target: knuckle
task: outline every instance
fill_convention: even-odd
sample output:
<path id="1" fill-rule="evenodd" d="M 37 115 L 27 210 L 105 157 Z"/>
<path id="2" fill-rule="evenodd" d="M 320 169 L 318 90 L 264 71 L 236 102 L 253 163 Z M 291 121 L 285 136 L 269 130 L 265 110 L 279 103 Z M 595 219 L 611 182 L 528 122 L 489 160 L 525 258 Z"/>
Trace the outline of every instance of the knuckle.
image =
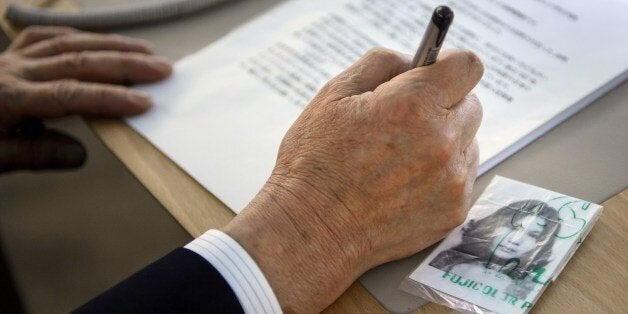
<path id="1" fill-rule="evenodd" d="M 56 103 L 60 104 L 61 103 L 66 103 L 71 102 L 75 100 L 77 96 L 79 85 L 80 84 L 78 80 L 62 80 L 51 83 L 52 96 Z"/>
<path id="2" fill-rule="evenodd" d="M 369 49 L 366 54 L 368 56 L 381 57 L 385 57 L 391 54 L 395 54 L 392 52 L 393 51 L 386 48 L 380 47 L 376 47 Z"/>
<path id="3" fill-rule="evenodd" d="M 319 91 L 315 97 L 316 100 L 321 100 L 323 103 L 329 101 L 335 101 L 341 98 L 345 91 L 348 87 L 344 84 L 340 78 L 336 78 L 327 82 Z"/>
<path id="4" fill-rule="evenodd" d="M 376 47 L 370 49 L 365 55 L 365 59 L 373 59 L 373 61 L 384 64 L 398 64 L 404 62 L 404 58 L 401 58 L 400 54 L 392 50 L 380 47 Z"/>
<path id="5" fill-rule="evenodd" d="M 104 88 L 95 88 L 90 90 L 90 93 L 93 93 L 94 96 L 101 100 L 107 100 L 112 98 L 112 94 L 114 97 L 118 92 L 118 94 L 121 92 L 116 89 L 112 89 L 112 90 Z M 104 102 L 108 104 L 110 103 L 108 102 Z"/>
<path id="6" fill-rule="evenodd" d="M 8 53 L 4 54 L 6 55 L 0 57 L 0 72 L 4 75 L 10 77 L 10 76 L 17 77 L 24 77 L 24 72 L 28 66 L 28 60 L 20 57 L 20 56 Z"/>
<path id="7" fill-rule="evenodd" d="M 155 59 L 148 58 L 144 56 L 134 52 L 128 52 L 112 51 L 108 53 L 113 63 L 117 63 L 127 69 L 130 69 L 135 66 L 141 66 L 150 67 L 151 62 Z"/>
<path id="8" fill-rule="evenodd" d="M 72 68 L 76 69 L 80 69 L 84 67 L 86 62 L 86 54 L 83 52 L 76 52 L 78 53 L 73 53 L 69 54 L 65 60 L 66 61 L 66 65 Z"/>
<path id="9" fill-rule="evenodd" d="M 38 67 L 37 63 L 31 60 L 23 60 L 25 61 L 15 62 L 12 67 L 14 76 L 27 80 L 34 81 L 38 81 Z"/>
<path id="10" fill-rule="evenodd" d="M 62 53 L 69 49 L 69 44 L 67 38 L 62 37 L 58 37 L 51 40 L 50 41 L 50 46 L 51 48 L 54 52 L 56 54 Z"/>
<path id="11" fill-rule="evenodd" d="M 72 52 L 70 53 L 64 53 L 60 56 L 61 60 L 59 65 L 60 65 L 63 71 L 67 71 L 69 73 L 82 73 L 87 71 L 89 57 L 87 52 Z"/>

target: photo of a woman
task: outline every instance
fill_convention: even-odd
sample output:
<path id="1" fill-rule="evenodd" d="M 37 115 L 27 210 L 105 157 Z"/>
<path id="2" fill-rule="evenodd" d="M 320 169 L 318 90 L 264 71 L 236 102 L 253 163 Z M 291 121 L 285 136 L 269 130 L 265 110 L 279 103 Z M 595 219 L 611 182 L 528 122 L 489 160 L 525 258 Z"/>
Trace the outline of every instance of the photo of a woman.
<path id="1" fill-rule="evenodd" d="M 491 271 L 504 278 L 508 277 L 519 286 L 531 280 L 530 275 L 546 266 L 551 261 L 552 249 L 556 235 L 560 229 L 560 222 L 557 210 L 545 203 L 537 200 L 522 200 L 507 205 L 498 209 L 492 214 L 478 220 L 470 219 L 462 229 L 462 241 L 458 244 L 441 252 L 428 264 L 433 267 L 458 274 L 464 274 Z M 519 291 L 519 297 L 525 297 L 525 292 Z"/>
<path id="2" fill-rule="evenodd" d="M 584 240 L 604 208 L 596 204 L 521 182 L 496 176 L 470 209 L 464 223 L 453 229 L 399 286 L 402 290 L 427 300 L 447 306 L 461 312 L 484 313 L 528 313 L 548 287 L 559 278 L 570 258 Z"/>

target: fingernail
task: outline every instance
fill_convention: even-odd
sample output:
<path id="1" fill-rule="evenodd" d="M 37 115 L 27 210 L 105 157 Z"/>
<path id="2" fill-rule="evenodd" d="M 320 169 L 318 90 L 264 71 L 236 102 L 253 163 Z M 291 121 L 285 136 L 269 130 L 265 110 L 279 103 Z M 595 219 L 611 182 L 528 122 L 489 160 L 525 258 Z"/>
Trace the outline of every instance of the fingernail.
<path id="1" fill-rule="evenodd" d="M 155 57 L 151 57 L 148 63 L 148 66 L 153 69 L 161 73 L 165 74 L 169 74 L 172 70 L 172 62 L 168 59 L 164 57 L 154 56 Z"/>
<path id="2" fill-rule="evenodd" d="M 137 105 L 142 109 L 144 110 L 150 108 L 153 104 L 151 95 L 143 91 L 135 90 L 130 90 L 127 94 L 127 99 L 132 103 Z"/>

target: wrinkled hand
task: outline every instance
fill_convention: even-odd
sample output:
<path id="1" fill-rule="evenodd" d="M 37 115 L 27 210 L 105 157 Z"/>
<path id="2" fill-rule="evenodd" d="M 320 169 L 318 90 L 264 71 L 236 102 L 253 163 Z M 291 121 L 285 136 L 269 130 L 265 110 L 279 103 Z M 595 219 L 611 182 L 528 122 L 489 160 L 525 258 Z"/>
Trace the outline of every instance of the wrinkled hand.
<path id="1" fill-rule="evenodd" d="M 93 116 L 111 116 L 115 117 L 138 114 L 148 109 L 152 103 L 148 94 L 112 84 L 127 84 L 156 81 L 167 77 L 172 71 L 171 64 L 167 59 L 150 55 L 151 51 L 146 41 L 121 36 L 82 32 L 71 28 L 59 27 L 29 27 L 22 32 L 5 52 L 0 55 L 0 172 L 22 169 L 32 169 L 63 168 L 79 166 L 85 161 L 85 150 L 78 141 L 61 133 L 45 129 L 40 120 L 78 114 Z"/>
<path id="2" fill-rule="evenodd" d="M 475 137 L 482 116 L 480 102 L 470 92 L 482 76 L 483 68 L 476 55 L 463 51 L 445 51 L 434 65 L 409 70 L 411 58 L 387 50 L 378 49 L 370 52 L 347 70 L 329 82 L 306 108 L 284 137 L 273 173 L 257 196 L 224 230 L 246 248 L 266 275 L 282 306 L 288 312 L 319 312 L 333 302 L 360 275 L 374 266 L 410 255 L 438 241 L 465 219 L 478 163 L 478 150 Z"/>

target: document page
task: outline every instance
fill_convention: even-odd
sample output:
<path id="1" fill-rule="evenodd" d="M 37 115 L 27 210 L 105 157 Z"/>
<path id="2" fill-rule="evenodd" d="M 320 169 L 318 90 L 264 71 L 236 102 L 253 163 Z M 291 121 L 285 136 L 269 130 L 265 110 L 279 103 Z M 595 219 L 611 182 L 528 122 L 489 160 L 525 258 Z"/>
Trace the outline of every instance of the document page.
<path id="1" fill-rule="evenodd" d="M 203 49 L 177 62 L 173 76 L 162 82 L 140 87 L 154 96 L 156 105 L 149 113 L 128 120 L 129 124 L 149 140 L 206 188 L 237 213 L 254 197 L 271 173 L 282 137 L 292 123 L 324 83 L 354 62 L 371 47 L 381 46 L 414 55 L 435 6 L 445 4 L 453 9 L 455 17 L 443 48 L 465 48 L 473 51 L 484 61 L 485 75 L 475 90 L 483 105 L 484 117 L 478 135 L 481 154 L 480 175 L 628 77 L 627 18 L 628 2 L 617 0 L 583 1 L 555 0 L 504 1 L 496 0 L 462 1 L 403 0 L 291 0 L 265 13 Z"/>

